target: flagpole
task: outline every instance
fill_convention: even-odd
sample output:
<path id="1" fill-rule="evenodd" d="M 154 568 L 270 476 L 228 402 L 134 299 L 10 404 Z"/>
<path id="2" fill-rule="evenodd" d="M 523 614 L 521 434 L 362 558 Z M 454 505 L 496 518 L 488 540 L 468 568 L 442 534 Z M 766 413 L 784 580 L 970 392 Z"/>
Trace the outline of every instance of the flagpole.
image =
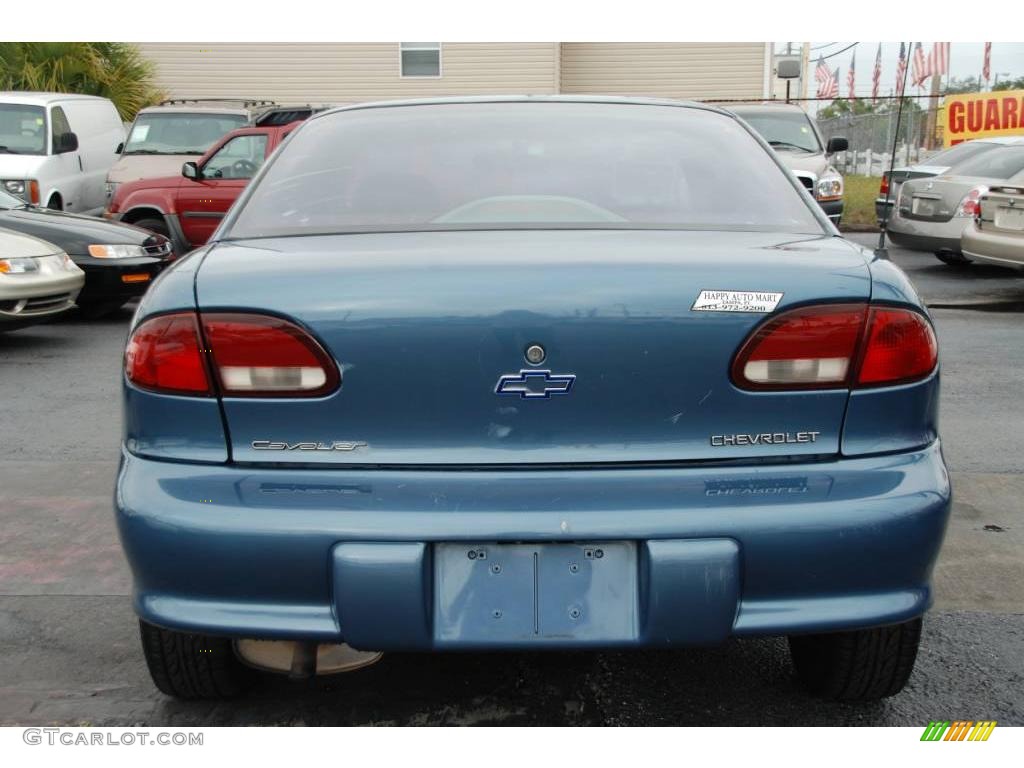
<path id="1" fill-rule="evenodd" d="M 926 124 L 928 133 L 925 144 L 926 149 L 930 150 L 934 149 L 934 141 L 937 122 L 938 98 L 942 76 L 937 70 L 932 75 Z M 934 67 L 938 70 L 938 53 L 936 50 L 933 55 Z"/>
<path id="2" fill-rule="evenodd" d="M 893 174 L 900 130 L 906 86 L 906 82 L 910 63 L 909 59 L 912 43 L 907 48 L 908 53 L 907 64 L 903 71 L 901 81 L 896 84 L 899 89 L 899 97 L 895 133 L 891 150 L 889 172 L 889 183 L 886 188 L 885 204 L 883 209 L 885 213 L 880 228 L 879 244 L 874 253 L 877 258 L 889 260 L 889 256 L 885 243 L 887 225 L 890 214 L 890 204 Z"/>

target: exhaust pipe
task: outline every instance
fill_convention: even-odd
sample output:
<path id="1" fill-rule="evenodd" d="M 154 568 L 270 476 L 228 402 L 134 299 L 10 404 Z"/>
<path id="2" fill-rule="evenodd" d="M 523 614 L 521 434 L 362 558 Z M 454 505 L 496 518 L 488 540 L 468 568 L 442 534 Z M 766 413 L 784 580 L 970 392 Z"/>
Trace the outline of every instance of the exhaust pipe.
<path id="1" fill-rule="evenodd" d="M 352 671 L 374 664 L 384 655 L 380 652 L 360 651 L 345 644 L 319 644 L 307 641 L 238 639 L 234 644 L 236 655 L 245 663 L 260 670 L 288 674 L 291 679 L 307 679 L 317 675 L 328 675 Z"/>

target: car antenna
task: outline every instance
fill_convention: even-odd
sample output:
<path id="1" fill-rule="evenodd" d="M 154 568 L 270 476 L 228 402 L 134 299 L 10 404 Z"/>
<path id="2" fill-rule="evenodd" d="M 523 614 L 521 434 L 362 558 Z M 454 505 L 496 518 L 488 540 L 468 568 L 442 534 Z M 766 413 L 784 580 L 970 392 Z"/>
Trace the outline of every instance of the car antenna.
<path id="1" fill-rule="evenodd" d="M 886 232 L 891 210 L 890 205 L 890 199 L 897 148 L 900 132 L 906 83 L 909 66 L 909 60 L 914 43 L 909 43 L 906 49 L 907 58 L 903 67 L 901 82 L 897 83 L 899 91 L 898 107 L 896 124 L 891 151 L 890 162 L 888 174 L 890 183 L 886 187 L 886 192 L 883 217 L 880 228 L 879 241 L 874 253 L 877 258 L 884 259 L 890 259 L 886 245 Z"/>

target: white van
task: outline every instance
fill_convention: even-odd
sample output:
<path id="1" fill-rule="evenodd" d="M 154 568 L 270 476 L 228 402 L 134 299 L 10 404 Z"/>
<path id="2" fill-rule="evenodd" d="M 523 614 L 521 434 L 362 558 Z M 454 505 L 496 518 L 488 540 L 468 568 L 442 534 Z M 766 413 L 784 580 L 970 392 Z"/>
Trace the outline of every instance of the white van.
<path id="1" fill-rule="evenodd" d="M 125 136 L 125 129 L 114 104 L 106 98 L 72 94 L 28 92 L 0 92 L 0 185 L 4 190 L 29 202 L 54 209 L 80 213 L 100 213 L 105 205 L 105 182 L 107 173 L 118 157 L 117 151 Z"/>

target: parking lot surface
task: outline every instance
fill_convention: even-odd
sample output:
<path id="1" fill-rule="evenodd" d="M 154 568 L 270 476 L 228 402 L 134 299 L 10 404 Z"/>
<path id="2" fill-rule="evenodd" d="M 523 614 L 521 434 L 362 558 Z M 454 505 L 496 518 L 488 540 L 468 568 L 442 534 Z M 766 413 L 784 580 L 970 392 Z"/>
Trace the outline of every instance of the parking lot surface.
<path id="1" fill-rule="evenodd" d="M 375 667 L 304 684 L 266 676 L 247 699 L 229 703 L 182 703 L 163 697 L 149 682 L 129 601 L 130 577 L 114 529 L 111 498 L 120 440 L 119 365 L 131 310 L 97 322 L 72 315 L 58 322 L 0 336 L 0 650 L 0 724 L 185 725 L 295 724 L 925 725 L 932 719 L 995 719 L 1003 725 L 1024 725 L 1024 474 L 1021 457 L 1024 406 L 1019 383 L 1024 377 L 1024 276 L 992 267 L 951 270 L 929 255 L 891 248 L 891 257 L 907 272 L 932 310 L 940 341 L 943 370 L 941 419 L 944 448 L 954 485 L 954 513 L 935 574 L 936 606 L 926 618 L 921 652 L 908 688 L 899 696 L 873 705 L 840 705 L 812 700 L 796 687 L 784 640 L 743 640 L 712 649 L 619 653 L 387 655 Z M 850 235 L 864 245 L 873 245 L 878 235 Z"/>

